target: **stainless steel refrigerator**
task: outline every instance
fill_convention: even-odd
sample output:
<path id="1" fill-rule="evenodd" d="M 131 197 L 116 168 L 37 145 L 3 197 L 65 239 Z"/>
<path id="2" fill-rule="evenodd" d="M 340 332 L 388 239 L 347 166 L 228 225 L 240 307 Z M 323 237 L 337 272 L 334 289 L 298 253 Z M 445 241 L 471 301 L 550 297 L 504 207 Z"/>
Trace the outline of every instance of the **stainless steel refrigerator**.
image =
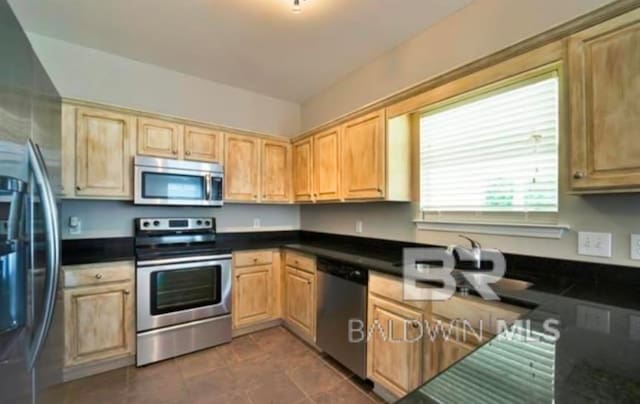
<path id="1" fill-rule="evenodd" d="M 6 0 L 0 0 L 0 403 L 41 403 L 58 401 L 51 393 L 62 380 L 63 332 L 60 298 L 57 290 L 60 267 L 60 240 L 58 220 L 58 206 L 60 190 L 60 154 L 61 100 L 54 86 L 43 68 Z"/>

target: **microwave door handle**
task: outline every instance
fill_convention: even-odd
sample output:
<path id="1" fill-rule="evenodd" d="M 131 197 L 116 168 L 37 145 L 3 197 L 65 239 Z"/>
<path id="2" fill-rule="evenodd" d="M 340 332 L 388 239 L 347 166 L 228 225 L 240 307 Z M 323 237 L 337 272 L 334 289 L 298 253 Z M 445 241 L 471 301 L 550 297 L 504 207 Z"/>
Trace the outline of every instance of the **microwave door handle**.
<path id="1" fill-rule="evenodd" d="M 211 200 L 211 183 L 212 179 L 210 174 L 206 174 L 205 177 L 205 187 L 206 199 L 207 201 Z"/>
<path id="2" fill-rule="evenodd" d="M 28 364 L 29 368 L 33 369 L 43 346 L 51 325 L 55 306 L 56 294 L 60 264 L 60 239 L 57 206 L 43 157 L 39 147 L 29 140 L 28 145 L 29 159 L 32 172 L 39 190 L 40 202 L 43 209 L 47 244 L 47 254 L 46 265 L 44 310 L 41 323 L 37 325 L 32 343 L 29 349 Z"/>

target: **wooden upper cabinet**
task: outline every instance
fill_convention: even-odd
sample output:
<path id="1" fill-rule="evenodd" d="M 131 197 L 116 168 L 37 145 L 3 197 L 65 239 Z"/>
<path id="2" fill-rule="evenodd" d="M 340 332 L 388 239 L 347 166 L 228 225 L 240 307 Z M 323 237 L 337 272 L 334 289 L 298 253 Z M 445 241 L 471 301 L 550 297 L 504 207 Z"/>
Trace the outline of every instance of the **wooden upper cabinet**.
<path id="1" fill-rule="evenodd" d="M 419 386 L 421 382 L 422 364 L 422 339 L 419 334 L 419 323 L 417 329 L 406 326 L 412 322 L 421 323 L 423 318 L 422 312 L 393 301 L 369 295 L 368 304 L 368 328 L 376 330 L 368 341 L 367 352 L 367 376 L 372 380 L 381 385 L 398 397 L 402 397 Z M 400 341 L 407 331 L 407 341 Z M 380 328 L 372 327 L 376 321 Z"/>
<path id="2" fill-rule="evenodd" d="M 293 151 L 293 192 L 294 200 L 302 202 L 313 200 L 313 139 L 309 137 L 293 143 L 292 147 Z"/>
<path id="3" fill-rule="evenodd" d="M 640 143 L 638 133 L 640 119 L 640 8 L 628 13 L 595 26 L 570 37 L 568 51 L 572 137 L 572 187 L 574 191 L 640 190 Z"/>
<path id="4" fill-rule="evenodd" d="M 344 199 L 381 199 L 385 197 L 385 172 L 386 160 L 385 137 L 385 118 L 384 109 L 355 119 L 344 124 L 342 130 L 342 191 Z"/>
<path id="5" fill-rule="evenodd" d="M 184 126 L 184 160 L 200 161 L 214 163 L 223 163 L 223 154 L 224 136 L 223 132 L 205 128 L 193 126 Z"/>
<path id="6" fill-rule="evenodd" d="M 149 118 L 138 118 L 138 119 L 138 132 L 137 136 L 138 140 L 137 154 L 165 158 L 182 158 L 182 134 L 183 126 L 172 122 Z"/>
<path id="7" fill-rule="evenodd" d="M 95 109 L 83 108 L 77 108 L 76 123 L 76 130 L 75 183 L 77 196 L 92 197 L 119 197 L 130 198 L 132 194 L 132 174 L 133 156 L 135 137 L 134 118 L 129 115 Z"/>
<path id="8" fill-rule="evenodd" d="M 291 199 L 291 145 L 287 142 L 283 142 L 267 140 L 262 140 L 262 146 L 261 159 L 262 163 L 261 176 L 262 201 L 267 202 L 289 202 Z"/>
<path id="9" fill-rule="evenodd" d="M 259 172 L 260 166 L 259 155 L 260 139 L 256 137 L 230 134 L 226 134 L 224 150 L 225 156 L 225 173 L 224 188 L 225 200 L 234 201 L 246 201 L 257 202 L 260 190 L 259 187 Z"/>
<path id="10" fill-rule="evenodd" d="M 320 201 L 335 200 L 340 200 L 339 190 L 340 178 L 339 136 L 340 132 L 338 127 L 337 127 L 322 133 L 318 134 L 313 137 L 313 166 L 314 180 L 313 182 L 315 199 Z"/>

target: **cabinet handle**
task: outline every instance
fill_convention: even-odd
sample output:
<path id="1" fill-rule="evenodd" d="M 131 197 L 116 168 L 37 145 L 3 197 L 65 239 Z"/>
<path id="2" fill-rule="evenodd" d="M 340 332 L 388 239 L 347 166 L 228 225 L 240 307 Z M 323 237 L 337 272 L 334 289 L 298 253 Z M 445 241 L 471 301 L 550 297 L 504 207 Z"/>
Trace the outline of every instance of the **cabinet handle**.
<path id="1" fill-rule="evenodd" d="M 582 171 L 576 171 L 573 176 L 574 179 L 583 179 L 585 177 L 585 173 Z"/>
<path id="2" fill-rule="evenodd" d="M 103 275 L 101 273 L 97 273 L 95 276 L 95 278 L 99 280 L 103 278 Z"/>

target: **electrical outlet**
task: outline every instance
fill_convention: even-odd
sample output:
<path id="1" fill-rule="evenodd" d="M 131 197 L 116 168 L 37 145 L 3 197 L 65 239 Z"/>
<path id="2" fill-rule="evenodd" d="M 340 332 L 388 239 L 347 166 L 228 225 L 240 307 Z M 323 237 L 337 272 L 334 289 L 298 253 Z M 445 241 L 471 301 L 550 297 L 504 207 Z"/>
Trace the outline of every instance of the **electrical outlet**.
<path id="1" fill-rule="evenodd" d="M 578 327 L 589 330 L 610 334 L 610 312 L 604 309 L 592 306 L 578 305 L 577 308 L 577 318 L 576 323 Z"/>
<path id="2" fill-rule="evenodd" d="M 253 223 L 253 228 L 257 229 L 261 227 L 261 220 L 258 218 L 254 218 Z"/>
<path id="3" fill-rule="evenodd" d="M 361 220 L 357 220 L 355 224 L 355 232 L 358 233 L 362 233 L 363 231 L 363 222 Z"/>
<path id="4" fill-rule="evenodd" d="M 630 258 L 633 260 L 640 260 L 640 234 L 632 234 L 630 238 Z"/>
<path id="5" fill-rule="evenodd" d="M 69 218 L 69 224 L 68 222 L 69 230 L 69 234 L 74 235 L 78 235 L 82 233 L 82 222 L 79 217 L 73 216 Z"/>
<path id="6" fill-rule="evenodd" d="M 605 257 L 612 257 L 612 233 L 583 232 L 579 232 L 578 237 L 578 255 Z"/>

